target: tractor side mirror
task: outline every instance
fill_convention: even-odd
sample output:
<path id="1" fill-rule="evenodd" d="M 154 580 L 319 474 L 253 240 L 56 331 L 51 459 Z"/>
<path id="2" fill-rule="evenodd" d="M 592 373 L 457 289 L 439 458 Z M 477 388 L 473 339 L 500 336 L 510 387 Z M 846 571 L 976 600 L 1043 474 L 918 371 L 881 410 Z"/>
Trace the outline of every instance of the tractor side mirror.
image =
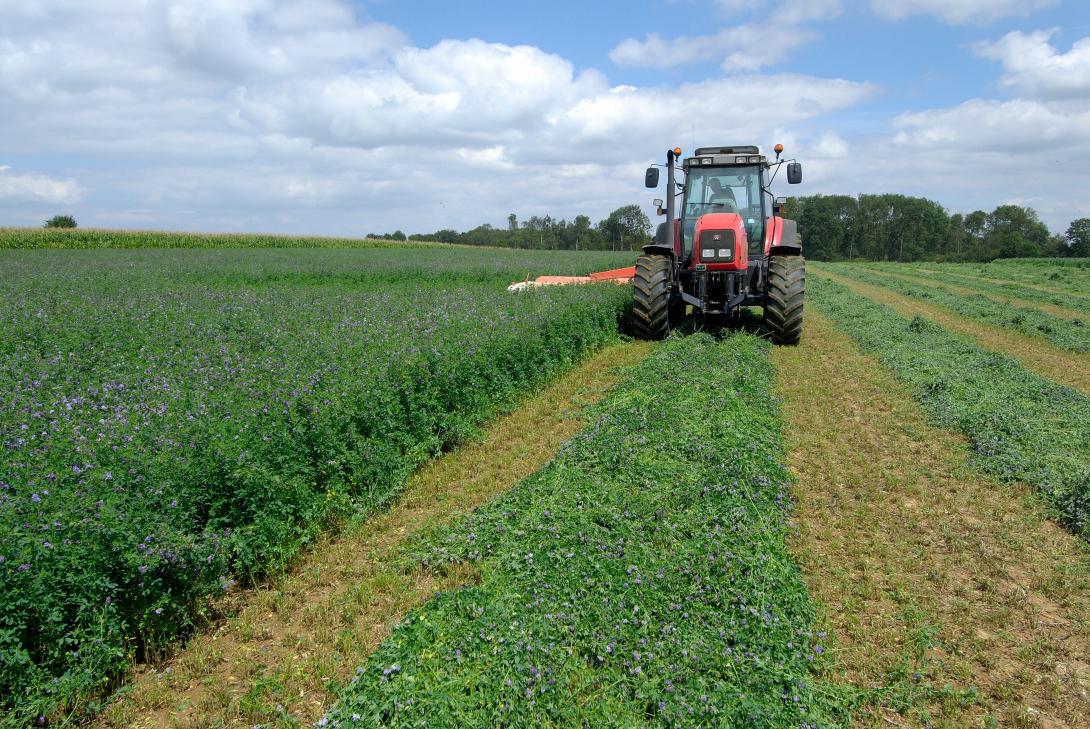
<path id="1" fill-rule="evenodd" d="M 649 167 L 645 174 L 645 186 L 648 188 L 656 188 L 659 183 L 659 169 L 656 167 Z"/>
<path id="2" fill-rule="evenodd" d="M 801 163 L 795 162 L 787 164 L 787 179 L 789 184 L 798 184 L 802 182 L 802 168 Z"/>

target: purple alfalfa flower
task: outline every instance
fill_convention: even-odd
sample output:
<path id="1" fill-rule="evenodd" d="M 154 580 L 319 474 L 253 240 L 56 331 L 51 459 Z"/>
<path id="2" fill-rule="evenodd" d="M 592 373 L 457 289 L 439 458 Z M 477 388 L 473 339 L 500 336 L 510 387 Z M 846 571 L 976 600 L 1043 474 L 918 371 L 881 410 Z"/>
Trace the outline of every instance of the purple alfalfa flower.
<path id="1" fill-rule="evenodd" d="M 104 602 L 104 604 L 108 606 L 112 603 L 112 599 L 110 596 L 106 596 Z"/>
<path id="2" fill-rule="evenodd" d="M 153 611 L 157 615 L 161 615 L 163 611 L 163 609 L 161 608 L 157 608 Z"/>
<path id="3" fill-rule="evenodd" d="M 79 475 L 83 472 L 79 465 L 72 465 L 72 470 L 75 475 Z"/>
<path id="4" fill-rule="evenodd" d="M 27 572 L 30 568 L 30 564 L 28 563 L 24 563 L 19 566 L 18 571 L 23 572 Z"/>
<path id="5" fill-rule="evenodd" d="M 106 472 L 105 472 L 103 476 L 104 480 L 110 481 L 113 480 L 113 476 L 112 472 L 108 471 Z"/>
<path id="6" fill-rule="evenodd" d="M 41 499 L 40 495 L 36 492 L 31 494 L 31 499 L 33 503 L 38 503 L 42 500 Z"/>
<path id="7" fill-rule="evenodd" d="M 43 541 L 43 547 L 47 549 L 51 549 L 53 548 L 53 544 L 51 542 L 47 541 Z"/>

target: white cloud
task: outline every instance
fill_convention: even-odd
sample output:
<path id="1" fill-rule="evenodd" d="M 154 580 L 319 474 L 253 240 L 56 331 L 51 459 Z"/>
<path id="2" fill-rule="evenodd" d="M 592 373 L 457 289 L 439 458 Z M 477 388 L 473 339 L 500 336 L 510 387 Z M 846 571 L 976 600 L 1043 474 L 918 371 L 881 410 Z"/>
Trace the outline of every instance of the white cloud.
<path id="1" fill-rule="evenodd" d="M 1050 43 L 1051 39 L 1059 30 L 1028 32 L 1014 31 L 995 42 L 976 44 L 975 51 L 984 58 L 1001 61 L 1005 71 L 1000 83 L 1018 93 L 1032 97 L 1066 99 L 1090 97 L 1090 38 L 1084 38 L 1076 42 L 1068 52 L 1062 54 Z"/>
<path id="2" fill-rule="evenodd" d="M 722 30 L 705 35 L 666 37 L 657 32 L 648 33 L 643 39 L 628 38 L 620 42 L 608 55 L 617 66 L 641 68 L 667 68 L 699 62 L 718 62 L 725 72 L 752 71 L 784 61 L 799 48 L 813 41 L 818 34 L 802 26 L 803 23 L 832 19 L 843 12 L 842 0 L 785 0 L 772 9 L 768 18 L 758 22 L 738 22 L 736 15 L 750 11 L 766 11 L 765 3 L 751 0 L 719 0 L 719 5 L 727 17 Z"/>
<path id="3" fill-rule="evenodd" d="M 813 144 L 811 148 L 816 156 L 823 159 L 842 160 L 847 158 L 849 153 L 849 144 L 844 138 L 835 132 L 829 131 L 821 135 Z"/>
<path id="4" fill-rule="evenodd" d="M 666 68 L 700 62 L 719 62 L 723 69 L 729 71 L 751 71 L 786 60 L 798 48 L 810 42 L 816 37 L 814 33 L 798 29 L 781 35 L 773 34 L 771 25 L 745 24 L 731 27 L 709 35 L 665 38 L 658 33 L 648 33 L 643 40 L 631 38 L 621 41 L 609 54 L 610 59 L 620 67 Z M 770 43 L 768 39 L 774 35 L 777 42 Z"/>
<path id="5" fill-rule="evenodd" d="M 870 0 L 871 8 L 879 15 L 896 21 L 915 15 L 932 15 L 948 23 L 954 24 L 989 23 L 1001 18 L 1016 15 L 1027 15 L 1031 11 L 1055 5 L 1058 0 Z"/>
<path id="6" fill-rule="evenodd" d="M 843 0 L 783 0 L 776 9 L 772 16 L 772 26 L 781 29 L 784 24 L 794 25 L 805 22 L 830 20 L 843 14 L 844 6 Z M 777 43 L 782 40 L 777 33 Z"/>
<path id="7" fill-rule="evenodd" d="M 204 0 L 150 0 L 145 4 L 108 0 L 94 5 L 55 0 L 41 4 L 0 5 L 0 107 L 14 112 L 0 115 L 0 155 L 56 159 L 80 159 L 77 176 L 87 192 L 70 180 L 35 178 L 39 190 L 81 204 L 75 212 L 86 224 L 354 233 L 397 228 L 417 230 L 473 226 L 485 220 L 503 221 L 507 213 L 604 216 L 612 208 L 643 198 L 641 166 L 668 146 L 689 141 L 771 143 L 770 133 L 787 119 L 795 126 L 866 99 L 876 89 L 864 83 L 786 75 L 716 79 L 677 86 L 613 86 L 598 70 L 577 71 L 569 60 L 534 47 L 450 39 L 425 48 L 410 45 L 398 29 L 357 19 L 348 3 L 337 1 L 242 0 L 231 5 Z M 41 212 L 24 193 L 0 200 L 0 223 L 37 223 Z"/>
<path id="8" fill-rule="evenodd" d="M 570 60 L 535 47 L 450 39 L 428 47 L 413 46 L 399 30 L 359 18 L 345 1 L 241 0 L 237 3 L 188 0 L 0 3 L 0 157 L 21 170 L 0 169 L 0 224 L 37 224 L 58 205 L 73 205 L 81 224 L 351 234 L 400 228 L 409 232 L 503 222 L 507 214 L 602 217 L 617 206 L 653 196 L 642 189 L 642 167 L 670 146 L 782 142 L 807 165 L 806 184 L 792 192 L 904 191 L 986 208 L 1014 196 L 1051 201 L 1056 187 L 1072 191 L 1049 203 L 1069 221 L 1085 183 L 1077 172 L 1090 164 L 1090 121 L 1069 92 L 1047 85 L 1047 68 L 1077 72 L 1083 41 L 1064 54 L 1050 46 L 1050 35 L 1009 36 L 976 51 L 1004 63 L 1004 82 L 1020 97 L 1008 102 L 982 100 L 897 117 L 887 135 L 862 139 L 827 120 L 879 93 L 876 84 L 789 74 L 742 73 L 679 84 L 617 86 L 598 70 L 577 70 Z M 839 13 L 840 2 L 742 3 L 787 25 Z M 730 42 L 735 59 L 710 43 L 694 43 L 705 59 L 735 69 L 788 51 L 744 48 Z M 659 37 L 665 54 L 694 52 L 684 43 Z M 220 38 L 204 31 L 223 27 Z"/>
<path id="9" fill-rule="evenodd" d="M 716 4 L 724 14 L 731 14 L 756 11 L 766 5 L 767 0 L 716 0 Z"/>
<path id="10" fill-rule="evenodd" d="M 10 166 L 0 166 L 0 202 L 9 203 L 28 203 L 72 204 L 79 201 L 83 193 L 78 183 L 71 179 L 56 179 L 43 174 L 13 171 Z"/>
<path id="11" fill-rule="evenodd" d="M 834 131 L 805 140 L 798 152 L 807 167 L 807 189 L 856 195 L 860 192 L 898 192 L 938 200 L 955 212 L 988 211 L 1002 203 L 1031 204 L 1054 231 L 1062 231 L 1073 218 L 1090 216 L 1090 202 L 1084 194 L 1087 167 L 1090 162 L 1090 108 L 1073 108 L 1030 99 L 997 100 L 973 99 L 951 107 L 901 114 L 893 119 L 891 133 L 858 139 L 849 145 Z"/>
<path id="12" fill-rule="evenodd" d="M 1054 165 L 1064 155 L 1072 151 L 1090 152 L 1090 109 L 1066 110 L 1033 100 L 1017 99 L 1008 101 L 978 100 L 969 101 L 951 108 L 904 114 L 893 120 L 897 132 L 894 143 L 906 148 L 931 150 L 938 149 L 949 158 L 963 161 L 966 155 L 977 153 L 991 153 L 1002 156 L 1018 167 L 1034 161 L 1033 167 Z"/>

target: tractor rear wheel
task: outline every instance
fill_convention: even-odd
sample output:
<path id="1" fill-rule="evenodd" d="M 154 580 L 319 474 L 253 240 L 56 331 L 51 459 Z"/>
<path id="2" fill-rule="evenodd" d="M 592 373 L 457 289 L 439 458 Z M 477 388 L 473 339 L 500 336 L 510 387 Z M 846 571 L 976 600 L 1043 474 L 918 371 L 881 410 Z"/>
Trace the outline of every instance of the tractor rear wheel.
<path id="1" fill-rule="evenodd" d="M 805 261 L 801 255 L 775 255 L 769 259 L 764 321 L 771 331 L 772 339 L 776 344 L 793 345 L 798 343 L 801 336 L 803 320 L 803 305 L 805 282 Z"/>
<path id="2" fill-rule="evenodd" d="M 672 263 L 669 257 L 661 255 L 644 255 L 637 258 L 635 276 L 633 280 L 633 318 L 635 334 L 642 339 L 655 340 L 664 338 L 669 335 L 672 323 L 671 318 L 670 283 Z"/>

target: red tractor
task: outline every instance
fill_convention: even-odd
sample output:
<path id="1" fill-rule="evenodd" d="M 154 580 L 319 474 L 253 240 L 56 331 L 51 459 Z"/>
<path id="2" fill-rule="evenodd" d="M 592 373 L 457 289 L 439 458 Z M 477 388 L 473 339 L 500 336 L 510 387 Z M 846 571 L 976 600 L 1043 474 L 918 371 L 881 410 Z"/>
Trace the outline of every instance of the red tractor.
<path id="1" fill-rule="evenodd" d="M 663 339 L 686 315 L 690 305 L 694 313 L 710 319 L 731 316 L 745 306 L 761 306 L 774 343 L 797 344 L 801 336 L 805 277 L 805 264 L 796 222 L 778 216 L 787 200 L 774 198 L 768 188 L 782 164 L 782 145 L 775 145 L 776 161 L 771 163 L 755 146 L 711 147 L 697 149 L 694 155 L 680 162 L 686 180 L 676 183 L 675 166 L 681 159 L 680 147 L 667 151 L 667 189 L 665 209 L 661 200 L 654 201 L 667 222 L 660 224 L 654 239 L 637 260 L 634 280 L 634 320 L 637 336 L 648 339 Z M 797 161 L 786 163 L 789 184 L 801 183 L 802 169 Z M 645 180 L 648 189 L 659 185 L 659 167 L 649 167 Z M 676 214 L 676 196 L 681 193 L 681 215 Z"/>

